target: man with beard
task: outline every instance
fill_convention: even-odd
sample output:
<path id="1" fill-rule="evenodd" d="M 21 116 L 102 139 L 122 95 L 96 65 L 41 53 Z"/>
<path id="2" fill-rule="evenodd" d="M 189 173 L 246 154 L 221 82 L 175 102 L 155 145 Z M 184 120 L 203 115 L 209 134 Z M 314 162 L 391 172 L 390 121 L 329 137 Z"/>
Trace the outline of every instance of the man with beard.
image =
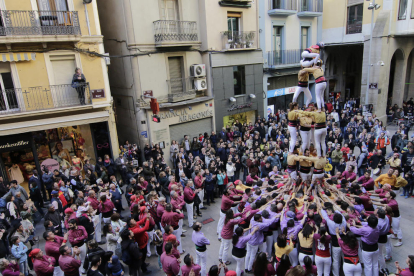
<path id="1" fill-rule="evenodd" d="M 62 218 L 58 211 L 57 213 L 53 205 L 50 205 L 46 214 L 44 218 L 45 221 L 51 221 L 55 229 L 58 230 L 58 235 L 60 235 L 61 237 L 62 233 L 61 222 Z"/>
<path id="2" fill-rule="evenodd" d="M 68 234 L 68 238 L 72 246 L 73 247 L 77 246 L 80 251 L 80 259 L 82 263 L 81 268 L 81 273 L 85 273 L 85 271 L 83 267 L 86 255 L 86 246 L 84 241 L 88 239 L 88 235 L 87 232 L 83 226 L 77 225 L 77 221 L 75 219 L 71 219 L 68 224 L 69 229 Z"/>

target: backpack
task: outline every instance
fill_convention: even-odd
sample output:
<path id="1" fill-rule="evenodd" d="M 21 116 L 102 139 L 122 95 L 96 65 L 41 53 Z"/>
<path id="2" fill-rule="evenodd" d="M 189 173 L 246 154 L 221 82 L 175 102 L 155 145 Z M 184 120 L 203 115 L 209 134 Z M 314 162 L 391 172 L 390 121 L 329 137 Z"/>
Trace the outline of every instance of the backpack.
<path id="1" fill-rule="evenodd" d="M 128 248 L 126 250 L 122 250 L 122 260 L 126 265 L 130 265 L 131 263 L 131 258 Z"/>

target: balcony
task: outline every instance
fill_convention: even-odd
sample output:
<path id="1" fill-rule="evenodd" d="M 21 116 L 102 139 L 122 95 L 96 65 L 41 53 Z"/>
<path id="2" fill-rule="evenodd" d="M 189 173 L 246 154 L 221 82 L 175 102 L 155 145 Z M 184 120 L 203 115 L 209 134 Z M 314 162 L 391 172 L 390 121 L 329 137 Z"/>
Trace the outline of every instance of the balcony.
<path id="1" fill-rule="evenodd" d="M 219 1 L 219 5 L 223 7 L 229 7 L 246 8 L 250 8 L 252 0 L 221 0 L 223 1 Z"/>
<path id="2" fill-rule="evenodd" d="M 346 34 L 351 34 L 362 33 L 362 21 L 363 17 L 362 16 L 358 16 L 355 18 L 349 18 L 347 21 Z"/>
<path id="3" fill-rule="evenodd" d="M 195 98 L 197 95 L 197 93 L 194 87 L 194 82 L 193 84 L 194 78 L 192 77 L 188 78 L 183 78 L 173 79 L 167 80 L 168 90 L 168 102 L 172 103 L 191 99 Z"/>
<path id="4" fill-rule="evenodd" d="M 55 36 L 80 36 L 81 34 L 78 12 L 74 11 L 36 11 L 6 10 L 2 10 L 0 13 L 2 20 L 0 20 L 0 35 L 11 42 L 15 40 L 22 40 L 22 42 L 30 42 L 34 41 L 39 42 L 43 42 L 52 40 L 56 40 Z M 36 36 L 31 39 L 27 37 Z"/>
<path id="5" fill-rule="evenodd" d="M 92 105 L 92 96 L 90 92 L 89 82 L 74 89 L 71 84 L 57 85 L 23 88 L 7 89 L 0 92 L 0 115 L 15 113 L 27 112 L 45 110 L 57 108 L 62 108 L 88 105 Z"/>
<path id="6" fill-rule="evenodd" d="M 297 13 L 297 1 L 295 0 L 269 0 L 269 6 L 268 15 L 271 16 L 287 16 L 292 15 Z"/>
<path id="7" fill-rule="evenodd" d="M 323 10 L 323 0 L 299 0 L 299 4 L 297 16 L 300 17 L 317 17 L 322 16 Z"/>
<path id="8" fill-rule="evenodd" d="M 266 53 L 268 67 L 271 67 L 285 65 L 299 65 L 301 58 L 301 54 L 302 50 L 298 49 L 293 49 L 289 50 L 284 50 L 270 51 Z"/>
<path id="9" fill-rule="evenodd" d="M 185 46 L 189 47 L 201 43 L 198 39 L 197 22 L 193 21 L 186 21 L 164 20 L 153 21 L 155 34 L 155 43 L 157 47 L 174 47 Z"/>
<path id="10" fill-rule="evenodd" d="M 222 34 L 223 50 L 233 51 L 242 50 L 254 50 L 257 48 L 256 41 L 256 32 L 254 31 L 234 31 L 236 32 L 230 31 L 226 31 L 221 33 Z"/>

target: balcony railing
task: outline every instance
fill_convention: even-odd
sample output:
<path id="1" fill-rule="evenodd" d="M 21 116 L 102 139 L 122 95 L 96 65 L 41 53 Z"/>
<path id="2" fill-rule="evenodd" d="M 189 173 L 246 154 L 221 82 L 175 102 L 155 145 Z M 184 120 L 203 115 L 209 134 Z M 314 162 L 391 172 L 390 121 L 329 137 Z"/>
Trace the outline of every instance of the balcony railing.
<path id="1" fill-rule="evenodd" d="M 238 50 L 255 49 L 257 48 L 256 43 L 256 32 L 254 31 L 239 31 L 235 32 L 231 31 L 224 31 L 226 32 L 222 32 L 223 48 L 223 49 L 228 50 Z"/>
<path id="2" fill-rule="evenodd" d="M 347 24 L 346 32 L 347 34 L 351 34 L 362 33 L 362 21 L 363 17 L 362 16 L 358 16 L 358 17 L 352 19 L 348 19 Z"/>
<path id="3" fill-rule="evenodd" d="M 283 65 L 296 64 L 300 63 L 302 50 L 298 49 L 294 49 L 290 50 L 283 50 L 271 51 L 267 52 L 267 62 L 268 66 L 276 66 Z"/>
<path id="4" fill-rule="evenodd" d="M 31 11 L 9 10 L 2 10 L 0 13 L 1 18 L 0 25 L 0 35 L 5 36 L 14 36 L 37 35 L 80 35 L 81 33 L 78 15 L 77 11 Z"/>
<path id="5" fill-rule="evenodd" d="M 298 12 L 303 14 L 298 14 L 301 15 L 306 16 L 306 12 L 307 13 L 312 16 L 323 12 L 323 0 L 299 0 L 299 8 Z"/>
<path id="6" fill-rule="evenodd" d="M 195 78 L 192 77 L 188 78 L 183 78 L 173 79 L 167 80 L 168 90 L 168 102 L 175 102 L 194 98 L 196 95 L 196 91 L 194 88 L 194 79 Z"/>
<path id="7" fill-rule="evenodd" d="M 297 0 L 269 0 L 269 9 L 271 10 L 275 9 L 282 10 L 292 10 L 296 11 L 297 9 Z"/>
<path id="8" fill-rule="evenodd" d="M 155 34 L 155 44 L 172 43 L 187 43 L 192 44 L 199 41 L 198 40 L 197 23 L 194 21 L 186 21 L 164 20 L 160 20 L 153 22 Z"/>
<path id="9" fill-rule="evenodd" d="M 84 105 L 92 105 L 92 97 L 90 90 L 89 83 L 84 84 L 79 84 L 79 86 L 75 88 L 70 84 L 33 87 L 25 88 L 5 89 L 7 90 L 0 91 L 0 115 L 12 113 L 35 111 L 51 109 Z"/>

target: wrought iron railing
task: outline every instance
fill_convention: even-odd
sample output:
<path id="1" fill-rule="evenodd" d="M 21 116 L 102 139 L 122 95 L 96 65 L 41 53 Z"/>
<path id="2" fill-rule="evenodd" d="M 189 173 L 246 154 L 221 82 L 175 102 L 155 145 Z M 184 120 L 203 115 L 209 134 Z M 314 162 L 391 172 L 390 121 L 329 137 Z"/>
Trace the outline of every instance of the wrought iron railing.
<path id="1" fill-rule="evenodd" d="M 323 12 L 323 0 L 299 0 L 299 12 Z"/>
<path id="2" fill-rule="evenodd" d="M 194 79 L 195 78 L 192 77 L 188 78 L 183 78 L 173 79 L 167 80 L 168 90 L 168 101 L 171 102 L 177 101 L 181 99 L 181 100 L 196 96 L 196 91 L 194 87 Z"/>
<path id="3" fill-rule="evenodd" d="M 59 85 L 43 86 L 24 88 L 7 89 L 0 92 L 0 115 L 12 113 L 34 111 L 50 109 L 83 105 L 92 105 L 92 96 L 90 90 L 89 83 L 83 83 L 76 86 L 71 84 Z"/>
<path id="4" fill-rule="evenodd" d="M 187 21 L 165 20 L 153 21 L 155 34 L 154 35 L 156 43 L 169 42 L 185 42 L 187 41 L 194 42 L 198 41 L 197 23 L 194 21 Z"/>
<path id="5" fill-rule="evenodd" d="M 293 10 L 297 10 L 297 0 L 269 0 L 269 8 L 270 10 L 274 9 Z"/>
<path id="6" fill-rule="evenodd" d="M 229 50 L 240 49 L 254 49 L 257 47 L 256 44 L 256 32 L 254 31 L 226 31 L 222 33 L 223 45 L 223 49 Z"/>
<path id="7" fill-rule="evenodd" d="M 300 63 L 302 50 L 298 49 L 293 49 L 289 50 L 279 50 L 271 51 L 267 52 L 267 60 L 268 66 L 275 66 L 282 65 L 295 64 Z"/>
<path id="8" fill-rule="evenodd" d="M 362 33 L 362 21 L 363 17 L 362 16 L 358 16 L 347 20 L 347 24 L 346 33 L 349 34 Z"/>
<path id="9" fill-rule="evenodd" d="M 0 13 L 1 18 L 0 23 L 0 35 L 5 36 L 37 35 L 81 35 L 79 19 L 77 11 L 37 11 L 31 10 L 27 11 L 19 10 L 2 10 Z"/>

